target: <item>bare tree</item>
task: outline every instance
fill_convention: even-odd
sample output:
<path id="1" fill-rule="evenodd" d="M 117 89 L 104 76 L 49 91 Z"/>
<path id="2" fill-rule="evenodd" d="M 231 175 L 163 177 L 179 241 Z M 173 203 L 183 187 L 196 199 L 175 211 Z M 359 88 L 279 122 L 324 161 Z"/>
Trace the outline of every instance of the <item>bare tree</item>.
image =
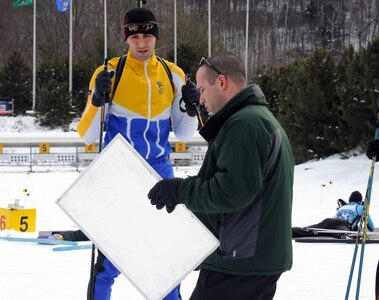
<path id="1" fill-rule="evenodd" d="M 379 33 L 379 0 L 250 0 L 249 37 L 249 68 L 253 73 L 260 69 L 270 66 L 276 67 L 285 64 L 299 56 L 307 56 L 317 47 L 323 47 L 335 55 L 339 55 L 343 48 L 351 44 L 357 49 L 364 47 Z M 104 0 L 73 0 L 73 59 L 75 63 L 89 55 L 97 57 L 100 62 L 104 52 Z M 230 51 L 241 57 L 245 57 L 246 31 L 246 0 L 212 0 L 212 48 Z M 13 8 L 10 1 L 0 1 L 0 34 L 2 41 L 0 48 L 0 66 L 4 65 L 12 51 L 21 52 L 28 64 L 32 65 L 33 35 L 33 5 Z M 69 12 L 60 13 L 55 6 L 55 1 L 47 0 L 37 0 L 37 65 L 49 58 L 66 59 L 68 55 L 69 39 Z M 203 42 L 208 33 L 208 0 L 176 0 L 178 23 L 178 44 Z M 126 47 L 122 34 L 122 23 L 126 11 L 137 6 L 140 2 L 136 0 L 107 0 L 107 33 L 108 55 L 113 56 L 126 52 Z M 147 0 L 146 6 L 154 11 L 160 23 L 161 34 L 157 46 L 157 52 L 163 57 L 173 52 L 174 38 L 174 0 Z"/>

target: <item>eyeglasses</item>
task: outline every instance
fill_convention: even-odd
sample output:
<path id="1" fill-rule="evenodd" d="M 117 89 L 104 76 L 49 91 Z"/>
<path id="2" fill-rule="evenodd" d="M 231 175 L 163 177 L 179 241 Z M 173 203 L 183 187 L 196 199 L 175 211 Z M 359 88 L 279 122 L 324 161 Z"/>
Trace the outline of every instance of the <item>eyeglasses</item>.
<path id="1" fill-rule="evenodd" d="M 199 63 L 199 67 L 200 67 L 205 64 L 210 68 L 217 73 L 217 74 L 222 75 L 226 77 L 226 75 L 219 70 L 219 69 L 209 62 L 206 58 L 202 57 Z"/>
<path id="2" fill-rule="evenodd" d="M 128 29 L 130 31 L 135 31 L 133 32 L 140 31 L 148 31 L 152 29 L 157 23 L 152 21 L 151 22 L 139 23 L 133 23 L 125 24 L 123 27 Z"/>

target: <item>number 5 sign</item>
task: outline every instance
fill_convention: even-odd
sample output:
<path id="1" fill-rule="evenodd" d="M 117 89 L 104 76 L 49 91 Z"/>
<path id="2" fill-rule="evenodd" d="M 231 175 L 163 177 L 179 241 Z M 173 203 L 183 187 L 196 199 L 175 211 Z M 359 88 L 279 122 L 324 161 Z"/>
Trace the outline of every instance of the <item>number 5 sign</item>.
<path id="1" fill-rule="evenodd" d="M 0 208 L 0 230 L 13 229 L 22 232 L 35 232 L 36 228 L 36 209 L 32 209 L 12 210 L 8 209 Z"/>

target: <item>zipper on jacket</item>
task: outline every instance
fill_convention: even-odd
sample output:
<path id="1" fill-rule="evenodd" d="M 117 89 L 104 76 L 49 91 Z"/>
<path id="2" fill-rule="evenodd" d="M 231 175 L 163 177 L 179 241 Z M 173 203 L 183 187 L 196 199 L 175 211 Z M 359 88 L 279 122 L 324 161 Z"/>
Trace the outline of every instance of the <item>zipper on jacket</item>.
<path id="1" fill-rule="evenodd" d="M 220 224 L 219 235 L 220 245 L 219 249 L 222 256 L 226 255 L 225 248 L 225 240 L 226 240 L 224 235 L 225 233 L 225 225 L 224 225 L 226 217 L 226 213 L 223 213 L 221 217 Z"/>
<path id="2" fill-rule="evenodd" d="M 148 63 L 150 60 L 150 59 L 144 62 L 144 71 L 145 75 L 148 85 L 148 94 L 147 105 L 148 111 L 147 118 L 147 122 L 145 130 L 143 134 L 144 139 L 147 145 L 147 151 L 145 159 L 147 159 L 149 158 L 150 150 L 150 145 L 147 139 L 146 134 L 148 130 L 150 125 L 151 113 L 151 89 L 152 91 L 151 85 L 151 81 L 148 75 Z"/>

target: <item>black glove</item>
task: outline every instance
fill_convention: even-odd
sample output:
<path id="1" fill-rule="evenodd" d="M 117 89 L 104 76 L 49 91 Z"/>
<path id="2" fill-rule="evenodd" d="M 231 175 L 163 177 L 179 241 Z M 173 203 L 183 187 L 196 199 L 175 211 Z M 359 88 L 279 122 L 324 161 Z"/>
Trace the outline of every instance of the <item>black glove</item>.
<path id="1" fill-rule="evenodd" d="M 110 72 L 103 70 L 97 76 L 95 80 L 95 86 L 94 93 L 92 97 L 92 104 L 95 106 L 100 107 L 102 104 L 102 99 L 105 92 L 105 103 L 109 103 L 109 95 L 111 92 L 112 85 L 112 81 L 111 81 L 114 75 L 113 71 Z"/>
<path id="2" fill-rule="evenodd" d="M 376 161 L 379 161 L 379 140 L 372 140 L 369 144 L 367 149 L 366 154 L 369 159 L 372 159 L 375 154 L 376 156 Z"/>
<path id="3" fill-rule="evenodd" d="M 179 185 L 184 180 L 181 178 L 174 178 L 172 179 L 164 179 L 160 181 L 150 190 L 148 194 L 148 198 L 151 199 L 151 204 L 156 206 L 158 210 L 162 209 L 165 205 L 168 213 L 170 213 L 174 210 L 176 205 L 179 203 L 178 194 Z"/>
<path id="4" fill-rule="evenodd" d="M 337 210 L 341 207 L 345 205 L 346 205 L 346 201 L 345 201 L 342 199 L 338 199 L 337 202 L 338 206 Z"/>
<path id="5" fill-rule="evenodd" d="M 185 104 L 186 111 L 188 115 L 192 117 L 196 116 L 197 111 L 199 104 L 200 96 L 200 92 L 194 83 L 189 79 L 187 79 L 187 81 L 186 85 L 183 85 L 181 91 L 182 89 L 182 98 Z"/>

